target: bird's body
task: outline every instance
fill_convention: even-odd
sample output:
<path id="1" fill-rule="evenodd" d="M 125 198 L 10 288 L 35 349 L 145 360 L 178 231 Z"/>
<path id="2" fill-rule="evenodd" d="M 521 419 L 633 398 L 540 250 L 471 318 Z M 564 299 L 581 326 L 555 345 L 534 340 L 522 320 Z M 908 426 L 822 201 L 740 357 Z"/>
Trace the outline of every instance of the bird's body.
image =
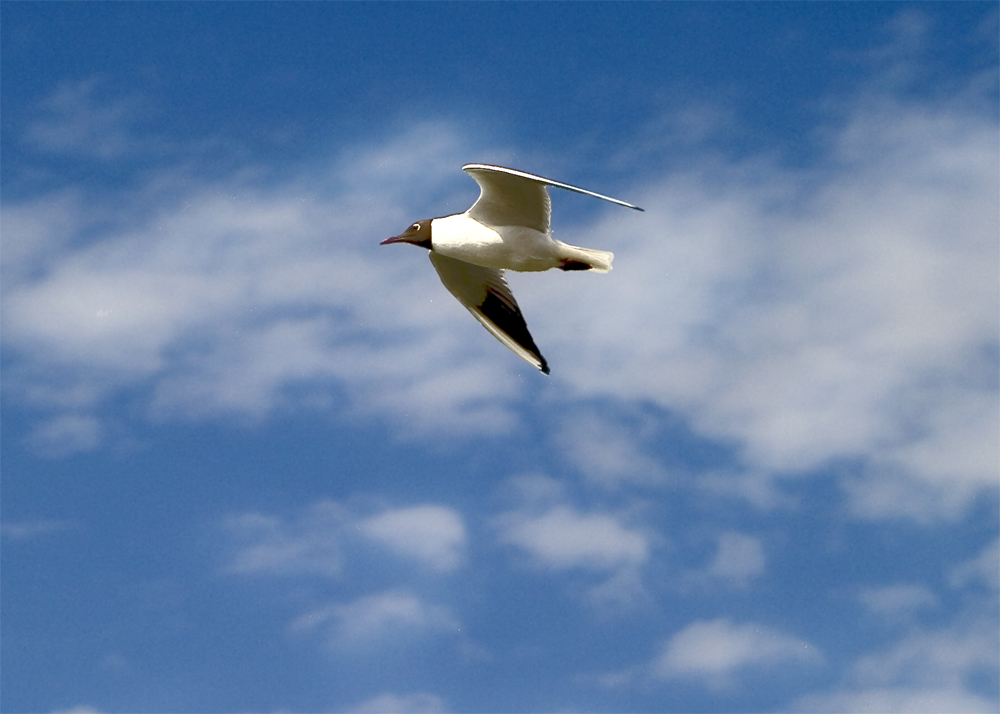
<path id="1" fill-rule="evenodd" d="M 589 268 L 601 272 L 609 272 L 613 254 L 575 247 L 554 239 L 550 235 L 526 226 L 511 225 L 494 227 L 478 222 L 465 213 L 432 220 L 432 249 L 440 254 L 484 267 L 522 272 L 538 272 L 577 263 L 587 263 Z"/>
<path id="2" fill-rule="evenodd" d="M 552 238 L 550 231 L 550 200 L 546 186 L 553 186 L 592 196 L 638 210 L 643 210 L 622 201 L 516 170 L 480 164 L 470 164 L 463 167 L 481 186 L 480 198 L 465 213 L 416 222 L 401 234 L 388 239 L 382 243 L 407 242 L 429 248 L 431 261 L 445 286 L 491 333 L 521 357 L 545 373 L 549 372 L 548 366 L 531 337 L 519 308 L 505 280 L 504 271 L 536 272 L 552 269 L 610 271 L 613 255 L 609 252 L 572 246 Z"/>

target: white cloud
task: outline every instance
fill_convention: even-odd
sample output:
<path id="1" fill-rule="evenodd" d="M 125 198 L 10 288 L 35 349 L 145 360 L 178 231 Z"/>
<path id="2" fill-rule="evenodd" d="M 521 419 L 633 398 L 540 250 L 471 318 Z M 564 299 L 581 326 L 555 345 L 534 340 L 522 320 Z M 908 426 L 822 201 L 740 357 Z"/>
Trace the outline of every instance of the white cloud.
<path id="1" fill-rule="evenodd" d="M 300 631 L 324 630 L 329 632 L 333 643 L 339 646 L 358 647 L 378 646 L 386 641 L 397 642 L 438 632 L 458 632 L 459 625 L 447 608 L 428 604 L 413 594 L 402 591 L 389 591 L 362 597 L 347 604 L 336 603 L 304 614 L 291 623 L 293 630 Z"/>
<path id="2" fill-rule="evenodd" d="M 1000 411 L 996 396 L 962 388 L 952 390 L 952 401 L 932 409 L 924 419 L 928 436 L 887 450 L 860 476 L 850 478 L 844 485 L 856 512 L 866 517 L 906 516 L 923 521 L 942 516 L 954 518 L 961 515 L 967 505 L 997 474 L 997 466 L 1000 462 Z"/>
<path id="3" fill-rule="evenodd" d="M 653 675 L 664 678 L 682 678 L 700 681 L 712 687 L 727 686 L 742 672 L 751 669 L 757 674 L 762 670 L 769 670 L 790 664 L 814 664 L 822 661 L 822 656 L 818 650 L 805 641 L 763 625 L 753 623 L 735 624 L 726 619 L 694 622 L 671 637 L 664 645 L 662 653 L 653 664 Z"/>
<path id="4" fill-rule="evenodd" d="M 233 540 L 234 552 L 225 570 L 231 574 L 294 577 L 317 575 L 351 583 L 358 564 L 378 555 L 362 545 L 376 543 L 437 573 L 458 567 L 465 545 L 465 531 L 461 516 L 450 508 L 431 504 L 395 509 L 387 509 L 370 516 L 359 516 L 354 509 L 323 499 L 292 516 L 282 517 L 250 512 L 232 516 L 222 524 Z M 421 597 L 391 582 L 386 590 L 361 596 L 348 603 L 336 602 L 313 608 L 293 619 L 291 630 L 301 632 L 320 631 L 337 647 L 378 647 L 387 642 L 401 643 L 438 632 L 456 632 L 460 626 L 447 608 L 425 602 Z"/>
<path id="5" fill-rule="evenodd" d="M 314 574 L 334 576 L 340 573 L 343 563 L 343 533 L 351 518 L 342 506 L 330 501 L 322 501 L 305 510 L 301 517 L 294 519 L 284 519 L 256 513 L 246 513 L 228 518 L 224 524 L 236 543 L 237 551 L 228 567 L 229 572 L 243 574 L 287 575 Z"/>
<path id="6" fill-rule="evenodd" d="M 972 559 L 955 567 L 952 571 L 950 577 L 950 584 L 955 588 L 965 587 L 972 583 L 980 582 L 986 585 L 994 594 L 1000 591 L 1000 538 L 983 548 L 979 555 Z"/>
<path id="7" fill-rule="evenodd" d="M 34 427 L 27 437 L 28 443 L 35 452 L 44 457 L 56 458 L 92 450 L 101 442 L 103 429 L 102 423 L 95 417 L 88 415 L 63 414 L 40 423 Z"/>
<path id="8" fill-rule="evenodd" d="M 999 703 L 995 696 L 995 687 L 985 684 L 995 679 L 1000 659 L 1000 644 L 994 606 L 985 618 L 962 616 L 963 624 L 937 630 L 913 631 L 882 652 L 861 657 L 850 670 L 847 684 L 839 690 L 802 696 L 788 708 L 792 711 L 815 712 L 870 711 L 911 712 L 915 714 L 926 712 L 995 712 Z"/>
<path id="9" fill-rule="evenodd" d="M 608 514 L 596 513 L 592 514 L 580 513 L 562 504 L 540 515 L 517 513 L 506 514 L 500 519 L 501 527 L 500 541 L 519 547 L 529 554 L 541 565 L 559 570 L 578 568 L 600 571 L 615 570 L 625 567 L 638 567 L 648 559 L 649 545 L 647 536 L 624 525 L 619 518 Z"/>
<path id="10" fill-rule="evenodd" d="M 72 236 L 89 222 L 81 206 L 81 198 L 76 191 L 61 191 L 15 205 L 4 205 L 2 211 L 3 252 L 0 256 L 0 269 L 4 281 L 20 282 L 30 278 L 32 273 L 50 268 L 52 263 L 58 263 L 64 256 L 65 244 Z"/>
<path id="11" fill-rule="evenodd" d="M 296 575 L 311 573 L 332 576 L 340 575 L 348 552 L 359 558 L 356 539 L 360 537 L 377 543 L 404 557 L 412 559 L 434 571 L 446 572 L 459 566 L 466 546 L 465 526 L 461 515 L 450 508 L 433 504 L 383 510 L 373 515 L 363 516 L 334 501 L 322 500 L 291 516 L 283 517 L 251 512 L 231 516 L 222 524 L 234 541 L 236 551 L 228 567 L 229 572 L 247 574 Z"/>
<path id="12" fill-rule="evenodd" d="M 860 658 L 853 668 L 853 678 L 863 687 L 895 686 L 961 688 L 976 674 L 995 675 L 1000 664 L 1000 634 L 997 629 L 995 616 L 985 620 L 940 630 L 913 632 L 885 651 Z"/>
<path id="13" fill-rule="evenodd" d="M 646 215 L 607 216 L 573 239 L 616 250 L 616 270 L 606 282 L 590 281 L 585 296 L 567 294 L 563 285 L 539 286 L 536 299 L 552 307 L 536 320 L 536 330 L 574 359 L 565 368 L 572 386 L 582 395 L 653 402 L 687 415 L 699 433 L 739 445 L 746 465 L 754 471 L 794 473 L 814 469 L 833 459 L 861 457 L 873 470 L 852 487 L 854 512 L 865 517 L 903 516 L 923 519 L 959 516 L 977 492 L 995 488 L 997 477 L 997 396 L 995 388 L 998 286 L 996 123 L 958 104 L 927 105 L 891 103 L 879 105 L 856 104 L 845 127 L 833 138 L 827 163 L 800 174 L 761 160 L 670 176 L 646 190 Z M 912 497 L 892 498 L 878 491 L 879 472 L 890 473 Z M 589 323 L 585 342 L 575 319 Z"/>
<path id="14" fill-rule="evenodd" d="M 372 698 L 344 710 L 343 711 L 361 714 L 433 714 L 446 711 L 443 699 L 436 695 L 428 693 L 417 693 L 405 695 L 387 693 Z"/>
<path id="15" fill-rule="evenodd" d="M 558 573 L 573 571 L 583 573 L 586 579 L 599 578 L 579 591 L 584 600 L 605 615 L 620 607 L 630 608 L 647 596 L 642 579 L 642 569 L 649 559 L 653 535 L 628 524 L 628 519 L 623 515 L 598 512 L 582 512 L 562 502 L 563 490 L 557 483 L 545 477 L 516 477 L 508 482 L 508 490 L 523 500 L 517 509 L 503 513 L 494 519 L 499 542 L 516 548 L 527 555 L 534 566 Z"/>
<path id="16" fill-rule="evenodd" d="M 746 470 L 767 475 L 806 472 L 842 458 L 865 464 L 864 477 L 844 480 L 854 512 L 861 517 L 954 518 L 997 479 L 996 399 L 998 181 L 995 119 L 979 112 L 981 90 L 973 83 L 950 98 L 903 102 L 883 92 L 840 101 L 843 119 L 826 127 L 825 153 L 809 170 L 790 169 L 766 157 L 727 162 L 717 157 L 613 191 L 644 203 L 644 215 L 601 205 L 585 226 L 560 218 L 555 232 L 568 241 L 616 251 L 616 270 L 609 275 L 513 276 L 514 286 L 538 343 L 552 362 L 560 409 L 574 414 L 584 398 L 654 406 L 683 417 L 697 435 L 735 446 Z M 375 145 L 347 148 L 337 162 L 273 188 L 239 174 L 210 185 L 165 169 L 130 196 L 54 194 L 2 208 L 5 244 L 3 298 L 5 389 L 47 413 L 44 418 L 85 417 L 124 393 L 155 417 L 265 416 L 277 409 L 319 405 L 339 417 L 387 420 L 401 438 L 508 433 L 519 426 L 517 406 L 535 375 L 491 339 L 446 293 L 418 250 L 379 248 L 378 241 L 416 217 L 465 208 L 477 190 L 457 168 L 473 150 L 464 127 L 425 123 Z M 661 473 L 643 442 L 618 429 L 595 441 L 606 420 L 594 415 L 567 419 L 562 434 L 588 478 L 606 485 Z M 51 116 L 35 126 L 35 141 L 54 150 L 85 140 L 102 127 L 127 125 L 127 108 L 83 85 L 52 97 Z M 25 248 L 38 228 L 47 250 Z M 114 155 L 117 140 L 95 147 L 98 155 Z M 98 446 L 99 438 L 77 441 L 79 448 Z"/>
<path id="17" fill-rule="evenodd" d="M 13 541 L 20 541 L 33 539 L 72 528 L 74 524 L 66 521 L 50 520 L 9 521 L 5 519 L 0 525 L 0 533 L 3 537 Z"/>
<path id="18" fill-rule="evenodd" d="M 752 536 L 734 532 L 727 532 L 719 535 L 717 539 L 717 552 L 707 572 L 712 576 L 730 581 L 737 585 L 744 585 L 751 579 L 763 574 L 765 566 L 764 550 L 760 540 Z"/>
<path id="19" fill-rule="evenodd" d="M 135 143 L 128 128 L 137 115 L 138 104 L 130 99 L 103 101 L 98 97 L 103 83 L 98 78 L 78 82 L 64 83 L 41 105 L 43 116 L 28 129 L 25 138 L 39 149 L 48 152 L 92 157 L 107 161 L 121 158 Z"/>
<path id="20" fill-rule="evenodd" d="M 857 658 L 846 671 L 843 685 L 833 691 L 812 693 L 793 702 L 788 710 L 807 712 L 875 711 L 924 712 L 997 712 L 996 678 L 1000 663 L 1000 629 L 997 625 L 996 581 L 998 568 L 997 545 L 996 540 L 985 547 L 978 556 L 953 568 L 951 572 L 951 587 L 972 589 L 984 583 L 990 590 L 985 598 L 966 590 L 962 608 L 952 616 L 952 623 L 938 628 L 908 627 L 897 640 Z M 942 603 L 925 587 L 916 584 L 863 589 L 860 594 L 862 601 L 874 614 L 905 623 L 915 613 L 925 609 L 942 610 Z"/>
<path id="21" fill-rule="evenodd" d="M 924 586 L 918 585 L 894 585 L 894 586 L 862 588 L 859 598 L 863 605 L 873 614 L 890 619 L 896 619 L 909 617 L 921 610 L 932 609 L 938 605 L 938 600 L 930 590 Z"/>
<path id="22" fill-rule="evenodd" d="M 93 408 L 140 383 L 151 385 L 150 416 L 185 418 L 232 414 L 259 418 L 289 402 L 289 388 L 342 414 L 381 418 L 406 415 L 399 434 L 415 438 L 432 431 L 506 431 L 515 423 L 504 395 L 518 395 L 514 365 L 485 381 L 479 354 L 504 364 L 459 314 L 420 253 L 380 248 L 377 240 L 409 219 L 404 189 L 387 198 L 384 186 L 359 184 L 374 157 L 362 155 L 340 168 L 351 190 L 333 197 L 321 195 L 322 185 L 303 192 L 294 184 L 274 192 L 246 185 L 239 179 L 207 186 L 189 180 L 186 192 L 117 216 L 111 228 L 98 229 L 98 239 L 81 243 L 75 235 L 90 226 L 64 197 L 66 220 L 47 222 L 50 245 L 79 244 L 44 263 L 44 270 L 29 269 L 41 260 L 31 251 L 4 252 L 5 274 L 16 278 L 4 282 L 5 345 L 23 358 L 12 363 L 6 386 L 38 406 Z M 25 246 L 56 198 L 4 208 L 4 240 Z M 375 179 L 409 164 L 405 151 L 392 166 L 380 166 Z"/>
<path id="23" fill-rule="evenodd" d="M 637 605 L 650 603 L 651 599 L 643 582 L 641 571 L 638 567 L 623 567 L 612 574 L 603 582 L 597 584 L 584 591 L 584 600 L 602 617 L 614 614 L 619 611 L 633 608 Z"/>
<path id="24" fill-rule="evenodd" d="M 439 571 L 449 571 L 455 569 L 461 562 L 466 542 L 465 528 L 461 516 L 452 509 L 435 505 L 423 505 L 406 508 L 388 510 L 361 521 L 359 526 L 365 535 L 406 556 L 412 557 Z"/>
<path id="25" fill-rule="evenodd" d="M 557 442 L 567 461 L 577 467 L 587 478 L 589 482 L 611 488 L 627 483 L 655 483 L 663 480 L 663 469 L 648 453 L 641 442 L 643 436 L 622 424 L 620 419 L 609 418 L 590 410 L 578 409 L 564 417 L 562 427 L 556 438 Z"/>
<path id="26" fill-rule="evenodd" d="M 513 476 L 505 480 L 500 489 L 500 494 L 522 506 L 538 509 L 557 504 L 565 498 L 566 492 L 566 487 L 563 481 L 538 473 Z"/>
<path id="27" fill-rule="evenodd" d="M 911 688 L 890 688 L 870 689 L 822 695 L 810 695 L 795 701 L 788 711 L 797 712 L 841 714 L 845 712 L 891 712 L 901 714 L 954 714 L 958 712 L 965 714 L 991 714 L 996 711 L 996 702 L 962 690 L 915 687 Z"/>

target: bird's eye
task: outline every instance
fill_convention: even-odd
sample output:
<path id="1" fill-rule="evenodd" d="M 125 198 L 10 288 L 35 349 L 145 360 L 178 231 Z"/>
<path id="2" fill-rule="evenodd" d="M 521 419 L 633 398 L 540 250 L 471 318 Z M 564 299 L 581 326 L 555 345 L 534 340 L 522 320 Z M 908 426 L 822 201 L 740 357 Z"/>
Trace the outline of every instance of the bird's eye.
<path id="1" fill-rule="evenodd" d="M 416 223 L 411 226 L 411 230 L 420 230 L 421 226 L 417 223 Z"/>

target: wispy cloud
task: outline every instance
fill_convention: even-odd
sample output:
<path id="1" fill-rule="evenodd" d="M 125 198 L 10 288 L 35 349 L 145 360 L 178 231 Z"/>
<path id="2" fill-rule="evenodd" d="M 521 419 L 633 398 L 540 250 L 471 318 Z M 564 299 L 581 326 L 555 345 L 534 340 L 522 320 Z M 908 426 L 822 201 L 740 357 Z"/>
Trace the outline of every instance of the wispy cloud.
<path id="1" fill-rule="evenodd" d="M 752 579 L 760 576 L 764 573 L 766 561 L 762 542 L 757 537 L 735 532 L 724 532 L 717 537 L 717 550 L 707 572 L 712 577 L 728 581 L 740 587 L 746 586 Z"/>
<path id="2" fill-rule="evenodd" d="M 92 415 L 63 414 L 39 423 L 30 433 L 27 438 L 29 444 L 36 453 L 47 458 L 61 458 L 75 453 L 93 451 L 102 441 L 103 423 Z"/>
<path id="3" fill-rule="evenodd" d="M 499 542 L 515 548 L 527 557 L 533 566 L 555 574 L 582 573 L 598 580 L 580 591 L 587 602 L 598 607 L 632 605 L 646 594 L 642 580 L 642 570 L 650 556 L 653 537 L 649 531 L 634 527 L 625 516 L 607 512 L 584 512 L 559 501 L 551 502 L 552 493 L 546 493 L 535 503 L 528 502 L 517 510 L 504 512 L 494 519 Z"/>
<path id="4" fill-rule="evenodd" d="M 509 513 L 501 517 L 501 541 L 516 546 L 529 554 L 541 566 L 559 570 L 579 568 L 600 571 L 616 570 L 623 567 L 637 567 L 643 564 L 649 556 L 648 538 L 638 531 L 628 527 L 616 516 L 604 513 L 582 513 L 562 504 L 540 514 Z"/>
<path id="5" fill-rule="evenodd" d="M 382 694 L 345 709 L 344 712 L 356 712 L 360 714 L 435 714 L 446 711 L 444 700 L 436 695 L 422 692 L 404 695 L 399 695 L 390 693 Z"/>
<path id="6" fill-rule="evenodd" d="M 861 102 L 830 142 L 827 159 L 807 173 L 790 171 L 770 161 L 756 160 L 668 177 L 646 190 L 648 226 L 609 215 L 579 236 L 585 245 L 616 235 L 616 282 L 593 283 L 582 298 L 554 285 L 537 289 L 541 299 L 552 307 L 537 330 L 573 345 L 570 380 L 583 395 L 651 401 L 686 414 L 699 433 L 739 445 L 746 467 L 774 474 L 808 471 L 837 458 L 861 458 L 865 476 L 849 483 L 854 513 L 864 517 L 956 518 L 977 491 L 993 488 L 996 481 L 998 413 L 995 383 L 997 332 L 997 136 L 995 123 L 971 107 L 894 102 L 873 106 Z M 568 315 L 582 315 L 591 323 L 583 345 Z"/>
<path id="7" fill-rule="evenodd" d="M 465 526 L 459 514 L 452 509 L 434 505 L 424 505 L 385 511 L 360 522 L 359 527 L 366 536 L 383 544 L 405 556 L 413 557 L 435 570 L 444 572 L 455 569 L 461 562 L 466 542 Z"/>
<path id="8" fill-rule="evenodd" d="M 873 614 L 890 620 L 907 619 L 922 610 L 932 609 L 938 605 L 938 600 L 927 587 L 919 585 L 895 585 L 883 587 L 867 587 L 862 589 L 859 595 L 859 601 Z"/>
<path id="9" fill-rule="evenodd" d="M 974 558 L 955 567 L 952 571 L 949 579 L 952 586 L 958 588 L 981 584 L 985 585 L 995 596 L 1000 594 L 1000 549 L 1000 538 L 988 545 Z"/>
<path id="10" fill-rule="evenodd" d="M 256 513 L 246 513 L 227 518 L 223 526 L 233 539 L 236 551 L 226 570 L 234 574 L 295 575 L 312 573 L 335 577 L 341 570 L 343 562 L 342 547 L 343 534 L 349 523 L 349 515 L 343 507 L 331 501 L 323 501 L 312 506 L 298 518 L 288 519 Z"/>
<path id="11" fill-rule="evenodd" d="M 73 523 L 67 521 L 39 519 L 41 520 L 15 521 L 5 520 L 0 526 L 0 533 L 3 537 L 12 541 L 27 541 L 75 527 Z"/>
<path id="12" fill-rule="evenodd" d="M 664 469 L 650 453 L 651 449 L 644 442 L 652 437 L 655 428 L 633 429 L 620 418 L 602 417 L 596 410 L 578 409 L 565 416 L 556 440 L 566 460 L 578 469 L 591 483 L 611 489 L 626 484 L 654 484 L 664 481 Z"/>
<path id="13" fill-rule="evenodd" d="M 847 685 L 838 691 L 813 694 L 803 697 L 792 704 L 790 711 L 818 712 L 853 711 L 866 708 L 873 711 L 928 712 L 988 712 L 996 710 L 995 688 L 998 641 L 995 624 L 995 618 L 991 616 L 985 620 L 938 630 L 920 631 L 908 635 L 883 652 L 863 657 L 855 664 Z M 992 698 L 984 692 L 990 688 L 984 683 L 994 681 Z"/>
<path id="14" fill-rule="evenodd" d="M 328 399 L 332 385 L 340 384 L 348 402 L 337 407 L 375 418 L 411 413 L 405 432 L 414 436 L 444 427 L 453 432 L 509 429 L 514 420 L 502 393 L 518 394 L 513 370 L 495 380 L 482 380 L 476 354 L 496 356 L 491 350 L 465 347 L 461 322 L 433 305 L 435 300 L 451 308 L 433 273 L 417 256 L 378 250 L 378 239 L 408 219 L 406 190 L 387 195 L 385 185 L 359 183 L 368 174 L 374 182 L 419 160 L 404 153 L 390 166 L 382 166 L 381 148 L 346 161 L 334 178 L 305 192 L 296 184 L 275 191 L 250 185 L 237 178 L 228 183 L 194 186 L 154 207 L 144 206 L 115 228 L 46 262 L 43 272 L 29 270 L 35 251 L 3 252 L 6 273 L 23 279 L 5 281 L 5 342 L 24 358 L 10 368 L 8 385 L 38 407 L 55 408 L 68 401 L 93 410 L 137 384 L 147 384 L 152 398 L 144 410 L 153 417 L 196 418 L 230 415 L 260 418 L 287 403 L 289 388 Z M 52 200 L 4 209 L 5 241 L 25 246 Z M 68 220 L 50 226 L 51 244 L 76 243 L 87 224 Z M 455 134 L 438 129 L 419 129 L 423 146 L 432 132 L 451 142 Z"/>
<path id="15" fill-rule="evenodd" d="M 134 99 L 107 98 L 112 92 L 100 78 L 92 78 L 84 81 L 64 83 L 39 106 L 41 117 L 27 130 L 26 139 L 37 148 L 46 152 L 81 156 L 107 161 L 120 158 L 139 142 L 131 135 L 130 126 L 137 117 L 139 105 Z"/>
<path id="16" fill-rule="evenodd" d="M 427 603 L 414 594 L 403 591 L 390 591 L 364 596 L 346 604 L 336 603 L 303 614 L 291 624 L 294 631 L 310 631 L 318 629 L 328 632 L 333 643 L 339 647 L 376 647 L 388 640 L 398 643 L 440 632 L 456 632 L 460 629 L 457 621 L 446 608 Z"/>
<path id="17" fill-rule="evenodd" d="M 393 509 L 387 508 L 367 516 L 332 500 L 321 500 L 292 515 L 280 516 L 251 512 L 228 517 L 223 524 L 235 550 L 227 569 L 231 573 L 273 575 L 320 574 L 335 577 L 341 572 L 346 558 L 345 551 L 358 551 L 363 542 L 377 544 L 434 572 L 447 572 L 460 566 L 466 545 L 465 523 L 458 512 L 445 506 L 429 504 Z"/>
<path id="18" fill-rule="evenodd" d="M 863 657 L 854 666 L 854 676 L 860 684 L 870 686 L 894 686 L 960 688 L 977 675 L 995 675 L 1000 635 L 985 622 L 972 625 L 962 624 L 939 630 L 915 631 L 885 651 Z"/>
<path id="19" fill-rule="evenodd" d="M 663 476 L 651 440 L 612 430 L 593 412 L 578 411 L 592 399 L 647 405 L 681 416 L 700 437 L 733 446 L 745 470 L 772 478 L 816 470 L 835 460 L 857 459 L 863 473 L 843 479 L 854 514 L 864 518 L 957 519 L 979 491 L 995 488 L 998 457 L 995 371 L 998 339 L 996 121 L 980 111 L 980 90 L 971 85 L 942 100 L 846 98 L 842 120 L 828 127 L 824 156 L 809 170 L 791 169 L 768 157 L 725 162 L 715 155 L 617 192 L 643 198 L 645 215 L 600 209 L 586 226 L 561 218 L 556 233 L 618 254 L 612 275 L 511 276 L 520 302 L 560 384 L 556 408 L 581 417 L 564 419 L 562 443 L 590 480 L 606 484 Z M 81 217 L 80 200 L 57 194 L 3 207 L 5 245 L 26 246 L 40 225 L 50 251 L 4 250 L 4 309 L 5 389 L 41 411 L 52 444 L 62 435 L 66 454 L 103 444 L 100 411 L 123 395 L 151 418 L 265 418 L 276 410 L 319 405 L 335 415 L 389 421 L 401 438 L 508 433 L 521 426 L 520 402 L 531 388 L 524 368 L 489 339 L 444 291 L 418 251 L 380 251 L 377 242 L 416 216 L 466 208 L 476 189 L 457 168 L 474 148 L 455 124 L 419 124 L 381 143 L 349 147 L 321 171 L 308 167 L 280 186 L 237 174 L 215 182 L 173 181 L 167 168 L 153 182 L 181 187 L 129 211 L 119 196 L 87 196 L 88 212 L 117 216 L 111 224 Z M 117 117 L 125 110 L 87 90 L 52 102 L 88 108 L 82 115 Z M 68 415 L 88 431 L 58 427 Z M 58 220 L 44 217 L 58 203 Z"/>
<path id="20" fill-rule="evenodd" d="M 869 689 L 826 695 L 811 695 L 796 701 L 788 711 L 799 712 L 839 714 L 843 712 L 867 711 L 880 712 L 898 712 L 902 714 L 949 714 L 956 712 L 971 714 L 989 714 L 996 711 L 995 702 L 962 690 L 918 687 L 914 688 L 901 688 Z"/>
<path id="21" fill-rule="evenodd" d="M 862 601 L 873 613 L 894 623 L 906 625 L 898 639 L 877 650 L 858 657 L 847 670 L 841 687 L 830 692 L 818 692 L 799 698 L 788 708 L 792 711 L 813 712 L 854 711 L 860 707 L 878 711 L 923 712 L 989 712 L 997 709 L 996 684 L 1000 634 L 996 628 L 997 596 L 997 544 L 995 540 L 975 558 L 954 568 L 950 586 L 962 592 L 962 607 L 948 616 L 948 622 L 938 627 L 912 626 L 916 614 L 922 611 L 939 612 L 947 607 L 943 600 L 923 586 L 903 585 L 863 589 L 860 594 Z M 982 598 L 984 583 L 988 589 Z"/>
<path id="22" fill-rule="evenodd" d="M 222 524 L 231 541 L 232 553 L 225 571 L 233 575 L 296 578 L 319 576 L 340 583 L 351 581 L 359 571 L 368 571 L 366 593 L 348 601 L 336 600 L 315 605 L 293 619 L 291 629 L 296 632 L 320 632 L 336 648 L 377 648 L 390 641 L 399 644 L 444 632 L 457 632 L 460 624 L 447 607 L 432 603 L 404 583 L 419 586 L 426 581 L 421 577 L 438 577 L 461 566 L 466 545 L 464 521 L 455 510 L 439 505 L 428 504 L 399 508 L 385 508 L 366 516 L 363 511 L 371 509 L 323 500 L 290 515 L 278 516 L 252 512 L 231 516 Z M 369 574 L 387 552 L 418 565 L 414 578 L 392 567 L 381 584 Z"/>
<path id="23" fill-rule="evenodd" d="M 662 652 L 653 665 L 653 674 L 659 677 L 697 680 L 713 688 L 730 686 L 736 683 L 740 675 L 752 670 L 755 676 L 781 666 L 822 663 L 823 658 L 819 650 L 799 638 L 757 623 L 735 624 L 726 619 L 694 622 L 674 635 L 664 644 Z"/>

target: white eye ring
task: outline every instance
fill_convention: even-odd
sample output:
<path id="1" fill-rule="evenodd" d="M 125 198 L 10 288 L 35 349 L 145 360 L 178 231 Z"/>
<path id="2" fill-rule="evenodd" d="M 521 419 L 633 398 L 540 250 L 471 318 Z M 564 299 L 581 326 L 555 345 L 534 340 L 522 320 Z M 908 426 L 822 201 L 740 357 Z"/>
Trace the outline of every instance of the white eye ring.
<path id="1" fill-rule="evenodd" d="M 411 229 L 418 230 L 420 230 L 421 226 L 417 223 L 416 223 L 411 226 Z"/>

